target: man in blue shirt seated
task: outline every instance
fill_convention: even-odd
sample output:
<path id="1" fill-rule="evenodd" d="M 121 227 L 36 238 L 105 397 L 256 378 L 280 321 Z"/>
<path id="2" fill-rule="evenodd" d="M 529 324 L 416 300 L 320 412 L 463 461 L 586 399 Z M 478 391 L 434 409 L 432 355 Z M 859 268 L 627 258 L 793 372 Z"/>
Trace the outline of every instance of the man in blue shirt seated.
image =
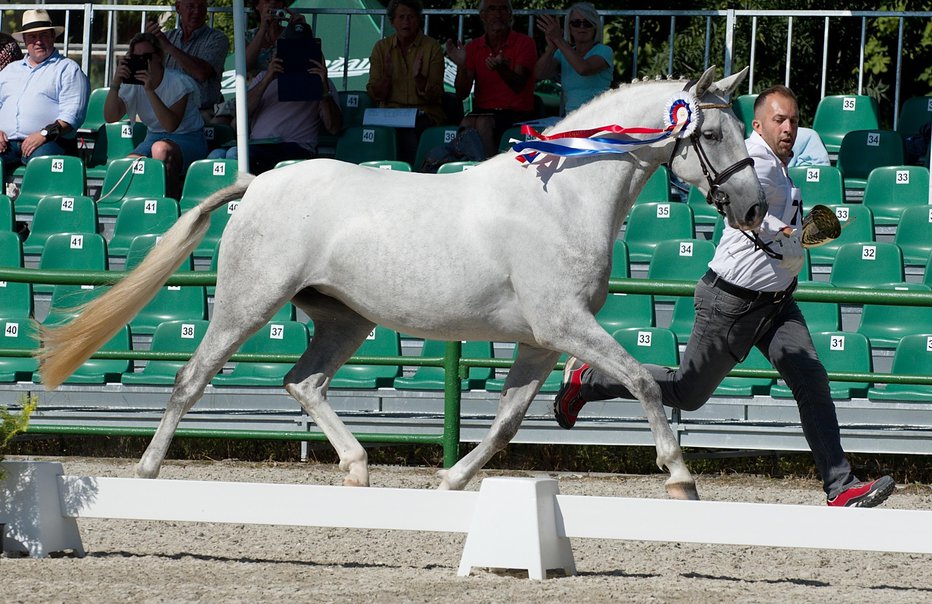
<path id="1" fill-rule="evenodd" d="M 14 38 L 26 45 L 27 53 L 25 58 L 11 63 L 0 72 L 0 158 L 7 173 L 21 163 L 26 163 L 34 157 L 66 154 L 66 149 L 74 151 L 74 129 L 84 122 L 89 95 L 89 81 L 77 63 L 61 55 L 55 47 L 55 39 L 65 31 L 62 26 L 54 26 L 46 10 L 26 10 L 23 15 L 23 24 L 21 30 L 12 34 Z"/>
<path id="2" fill-rule="evenodd" d="M 830 165 L 830 159 L 827 151 L 818 133 L 814 130 L 810 128 L 799 127 L 797 137 L 792 149 L 792 155 L 787 163 L 787 167 L 807 166 L 814 165 Z"/>

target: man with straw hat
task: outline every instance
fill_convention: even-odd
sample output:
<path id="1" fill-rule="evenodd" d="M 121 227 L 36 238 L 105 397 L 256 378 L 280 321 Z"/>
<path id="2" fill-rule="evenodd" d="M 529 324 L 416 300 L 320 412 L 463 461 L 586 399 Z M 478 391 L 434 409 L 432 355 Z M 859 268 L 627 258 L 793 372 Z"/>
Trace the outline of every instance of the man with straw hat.
<path id="1" fill-rule="evenodd" d="M 21 60 L 12 62 L 0 72 L 0 157 L 7 172 L 20 163 L 26 163 L 34 157 L 66 154 L 66 149 L 74 151 L 74 129 L 84 121 L 89 95 L 89 80 L 76 62 L 61 55 L 55 47 L 55 39 L 65 31 L 63 27 L 53 25 L 47 11 L 39 9 L 24 11 L 21 29 L 11 35 L 26 46 L 26 56 Z"/>

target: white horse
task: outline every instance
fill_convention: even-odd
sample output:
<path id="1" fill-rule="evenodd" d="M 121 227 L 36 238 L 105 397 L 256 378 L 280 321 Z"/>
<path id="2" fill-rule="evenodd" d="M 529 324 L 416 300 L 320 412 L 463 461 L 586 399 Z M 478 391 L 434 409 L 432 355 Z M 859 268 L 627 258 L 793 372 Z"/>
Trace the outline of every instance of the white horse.
<path id="1" fill-rule="evenodd" d="M 677 176 L 706 190 L 735 228 L 756 229 L 767 208 L 743 141 L 743 126 L 728 109 L 728 101 L 747 71 L 714 83 L 711 68 L 695 83 L 670 80 L 635 83 L 608 92 L 566 118 L 550 131 L 584 130 L 609 123 L 662 130 L 665 104 L 678 94 L 692 99 L 694 135 L 682 130 L 621 155 L 570 157 L 543 156 L 547 161 L 523 166 L 511 150 L 465 172 L 444 176 L 376 170 L 327 159 L 313 160 L 251 177 L 213 195 L 181 217 L 139 267 L 107 293 L 89 304 L 73 323 L 44 332 L 40 360 L 46 388 L 55 388 L 148 302 L 204 236 L 213 210 L 242 197 L 222 239 L 213 317 L 201 345 L 179 373 L 158 430 L 136 468 L 137 477 L 156 477 L 177 425 L 231 355 L 289 299 L 313 319 L 315 332 L 308 348 L 285 378 L 285 389 L 300 403 L 338 452 L 347 485 L 369 485 L 367 453 L 330 407 L 325 395 L 333 374 L 357 349 L 376 324 L 416 336 L 447 340 L 516 341 L 519 347 L 489 433 L 475 449 L 442 474 L 440 488 L 461 489 L 489 459 L 514 437 L 529 405 L 563 351 L 572 354 L 625 384 L 643 404 L 656 445 L 658 465 L 671 473 L 665 485 L 671 498 L 699 498 L 663 409 L 658 385 L 650 376 L 593 318 L 606 299 L 612 246 L 631 205 L 657 166 L 668 162 Z"/>

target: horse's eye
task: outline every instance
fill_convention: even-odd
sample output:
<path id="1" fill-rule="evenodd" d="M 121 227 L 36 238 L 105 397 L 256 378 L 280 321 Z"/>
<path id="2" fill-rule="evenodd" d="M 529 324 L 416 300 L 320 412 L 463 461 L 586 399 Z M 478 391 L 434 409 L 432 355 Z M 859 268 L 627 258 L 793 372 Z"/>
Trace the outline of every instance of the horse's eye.
<path id="1" fill-rule="evenodd" d="M 704 130 L 702 133 L 703 138 L 710 141 L 721 141 L 722 137 L 721 133 L 711 130 Z"/>

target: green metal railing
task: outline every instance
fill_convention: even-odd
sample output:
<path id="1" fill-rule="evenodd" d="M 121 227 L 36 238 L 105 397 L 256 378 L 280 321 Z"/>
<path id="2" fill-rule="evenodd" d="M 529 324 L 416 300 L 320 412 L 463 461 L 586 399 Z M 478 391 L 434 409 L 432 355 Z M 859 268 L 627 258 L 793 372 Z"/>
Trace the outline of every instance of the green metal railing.
<path id="1" fill-rule="evenodd" d="M 448 342 L 444 357 L 379 356 L 354 356 L 348 362 L 353 364 L 442 367 L 445 375 L 443 432 L 438 435 L 355 433 L 360 442 L 378 443 L 439 444 L 443 447 L 445 468 L 451 466 L 459 459 L 461 396 L 461 383 L 471 367 L 510 368 L 513 359 L 462 358 L 461 342 Z M 794 298 L 805 301 L 922 306 L 932 306 L 932 292 L 863 290 L 857 289 L 808 286 L 796 291 Z M 128 273 L 114 271 L 90 271 L 80 272 L 40 270 L 16 268 L 0 268 L 0 281 L 27 282 L 54 284 L 112 285 Z M 180 428 L 174 434 L 183 437 L 251 439 L 305 441 L 323 441 L 326 437 L 320 433 L 296 431 L 227 430 Z M 657 281 L 645 279 L 611 279 L 608 288 L 613 293 L 689 296 L 694 294 L 695 281 Z M 31 424 L 27 432 L 38 434 L 105 435 L 116 436 L 152 436 L 154 428 Z M 932 376 L 916 375 L 896 375 L 866 372 L 829 372 L 829 379 L 839 381 L 932 385 Z M 187 361 L 191 354 L 147 351 L 98 351 L 91 357 L 98 359 Z M 167 285 L 215 285 L 216 273 L 208 271 L 177 273 L 168 279 Z M 300 355 L 264 355 L 235 353 L 230 361 L 295 363 Z M 736 369 L 728 374 L 734 377 L 778 378 L 779 374 L 773 369 Z M 0 357 L 18 357 L 31 356 L 28 350 L 0 349 Z M 559 362 L 556 369 L 563 369 Z"/>

